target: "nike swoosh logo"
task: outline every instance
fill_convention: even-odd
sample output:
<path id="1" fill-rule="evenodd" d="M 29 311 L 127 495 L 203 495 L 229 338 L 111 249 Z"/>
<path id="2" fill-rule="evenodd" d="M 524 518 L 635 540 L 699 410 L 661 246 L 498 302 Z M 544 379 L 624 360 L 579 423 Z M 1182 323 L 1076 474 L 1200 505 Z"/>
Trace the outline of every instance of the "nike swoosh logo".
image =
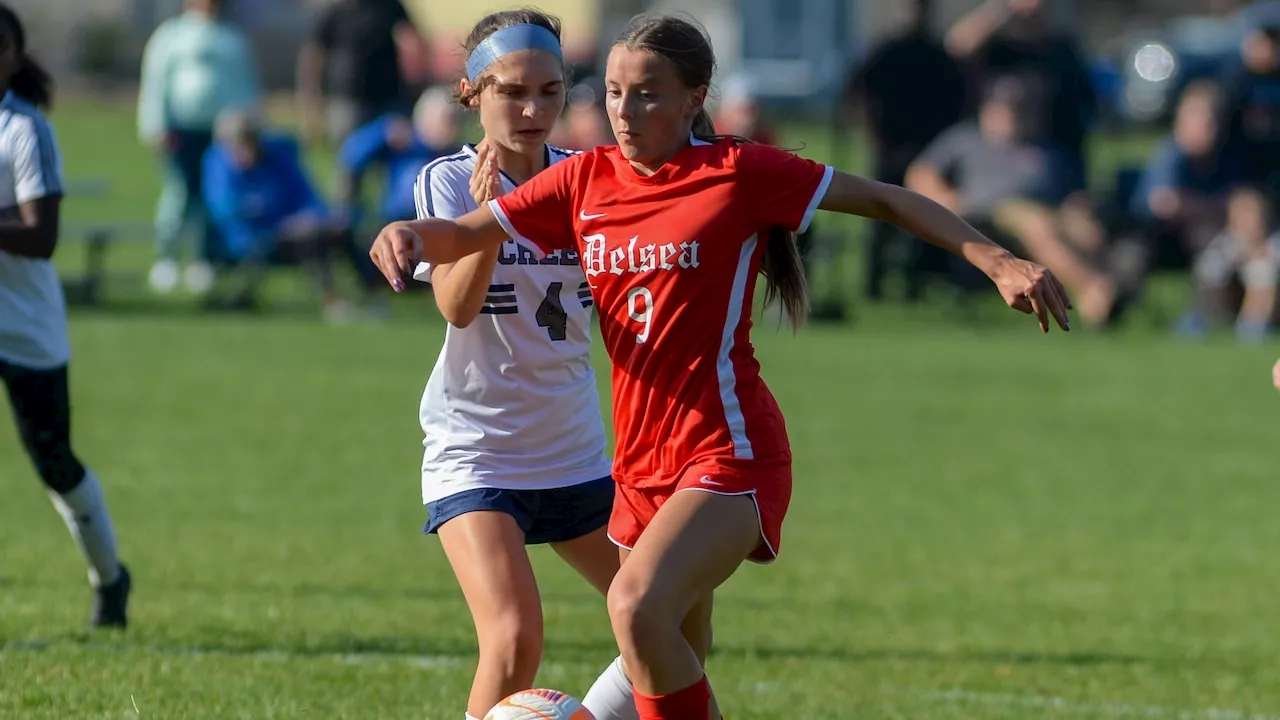
<path id="1" fill-rule="evenodd" d="M 700 478 L 699 482 L 706 485 L 717 486 L 722 485 L 722 483 L 714 481 L 708 476 L 704 476 Z"/>
<path id="2" fill-rule="evenodd" d="M 585 210 L 580 210 L 580 220 L 585 221 L 601 218 L 607 216 L 604 213 L 598 214 L 589 215 L 585 213 Z"/>

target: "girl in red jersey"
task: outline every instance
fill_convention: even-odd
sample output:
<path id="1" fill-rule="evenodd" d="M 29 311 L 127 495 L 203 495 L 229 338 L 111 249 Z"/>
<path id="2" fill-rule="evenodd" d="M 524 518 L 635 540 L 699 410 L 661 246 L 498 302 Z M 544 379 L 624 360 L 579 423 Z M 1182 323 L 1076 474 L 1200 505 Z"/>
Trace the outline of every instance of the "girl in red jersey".
<path id="1" fill-rule="evenodd" d="M 939 205 L 910 191 L 840 172 L 774 148 L 713 136 L 703 107 L 716 62 L 709 42 L 698 27 L 678 18 L 638 18 L 632 22 L 609 54 L 606 73 L 607 110 L 619 145 L 575 156 L 544 171 L 514 191 L 455 221 L 433 219 L 388 225 L 379 236 L 370 254 L 394 287 L 400 288 L 417 261 L 448 262 L 496 246 L 508 236 L 549 253 L 558 247 L 529 238 L 575 238 L 612 363 L 616 446 L 613 474 L 619 486 L 608 534 L 622 549 L 623 564 L 609 591 L 607 605 L 642 720 L 699 720 L 717 717 L 695 639 L 708 637 L 712 593 L 747 559 L 765 563 L 776 557 L 792 486 L 790 449 L 781 413 L 760 375 L 749 338 L 755 274 L 766 277 L 766 300 L 779 298 L 796 325 L 803 321 L 808 298 L 793 237 L 821 209 L 885 220 L 970 261 L 990 278 L 1012 308 L 1035 314 L 1044 333 L 1053 321 L 1068 330 L 1066 291 L 1048 269 L 1015 257 Z"/>

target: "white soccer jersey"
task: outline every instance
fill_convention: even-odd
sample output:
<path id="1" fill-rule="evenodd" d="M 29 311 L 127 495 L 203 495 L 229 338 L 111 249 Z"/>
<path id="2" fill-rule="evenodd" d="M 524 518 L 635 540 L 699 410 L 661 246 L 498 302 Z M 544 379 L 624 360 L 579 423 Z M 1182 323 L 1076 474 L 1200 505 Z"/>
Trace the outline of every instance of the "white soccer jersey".
<path id="1" fill-rule="evenodd" d="M 51 369 L 66 364 L 70 356 L 65 305 L 61 285 L 52 261 L 19 256 L 0 250 L 0 360 L 32 369 Z M 19 205 L 43 197 L 63 193 L 61 159 L 54 133 L 43 114 L 34 106 L 9 92 L 0 101 L 0 216 L 12 218 L 17 216 Z"/>
<path id="2" fill-rule="evenodd" d="M 444 344 L 423 395 L 420 410 L 425 449 L 422 474 L 423 502 L 428 503 L 460 492 L 477 488 L 542 489 L 569 486 L 609 476 L 610 468 L 595 376 L 590 361 L 592 299 L 575 252 L 559 252 L 538 261 L 533 250 L 508 240 L 503 244 L 481 315 L 465 329 L 448 325 Z M 419 217 L 456 218 L 478 208 L 468 188 L 477 157 L 474 147 L 468 146 L 456 154 L 429 163 L 419 175 L 416 190 Z M 571 152 L 548 147 L 548 165 L 568 158 Z M 430 267 L 422 263 L 414 278 L 430 282 Z M 511 192 L 515 185 L 503 175 L 504 190 Z"/>

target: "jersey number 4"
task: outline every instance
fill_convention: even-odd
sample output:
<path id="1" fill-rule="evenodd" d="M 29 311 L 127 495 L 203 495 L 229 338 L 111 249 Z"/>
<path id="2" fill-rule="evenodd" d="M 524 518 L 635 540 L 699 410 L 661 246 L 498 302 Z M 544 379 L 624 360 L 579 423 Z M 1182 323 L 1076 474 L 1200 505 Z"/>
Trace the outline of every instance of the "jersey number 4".
<path id="1" fill-rule="evenodd" d="M 568 316 L 561 301 L 560 295 L 563 286 L 563 282 L 552 282 L 548 287 L 545 297 L 536 310 L 535 317 L 538 326 L 546 329 L 551 341 L 565 341 L 567 336 Z"/>

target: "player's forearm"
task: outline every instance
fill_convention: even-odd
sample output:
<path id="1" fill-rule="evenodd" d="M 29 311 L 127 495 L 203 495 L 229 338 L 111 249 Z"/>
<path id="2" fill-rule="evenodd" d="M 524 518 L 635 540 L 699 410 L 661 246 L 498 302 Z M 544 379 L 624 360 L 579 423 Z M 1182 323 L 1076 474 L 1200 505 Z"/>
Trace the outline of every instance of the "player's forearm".
<path id="1" fill-rule="evenodd" d="M 1011 253 L 982 234 L 957 215 L 942 205 L 922 195 L 897 187 L 897 192 L 892 193 L 887 206 L 890 216 L 887 220 L 923 240 L 961 257 L 990 276 L 997 264 L 1013 257 Z"/>
<path id="2" fill-rule="evenodd" d="M 467 256 L 498 246 L 506 238 L 506 234 L 486 205 L 455 220 L 430 218 L 401 222 L 421 240 L 419 260 L 435 265 L 453 263 Z"/>
<path id="3" fill-rule="evenodd" d="M 463 258 L 456 263 L 434 267 L 432 274 L 433 294 L 443 317 L 455 327 L 465 328 L 478 316 L 487 298 L 500 248 L 496 246 Z"/>

